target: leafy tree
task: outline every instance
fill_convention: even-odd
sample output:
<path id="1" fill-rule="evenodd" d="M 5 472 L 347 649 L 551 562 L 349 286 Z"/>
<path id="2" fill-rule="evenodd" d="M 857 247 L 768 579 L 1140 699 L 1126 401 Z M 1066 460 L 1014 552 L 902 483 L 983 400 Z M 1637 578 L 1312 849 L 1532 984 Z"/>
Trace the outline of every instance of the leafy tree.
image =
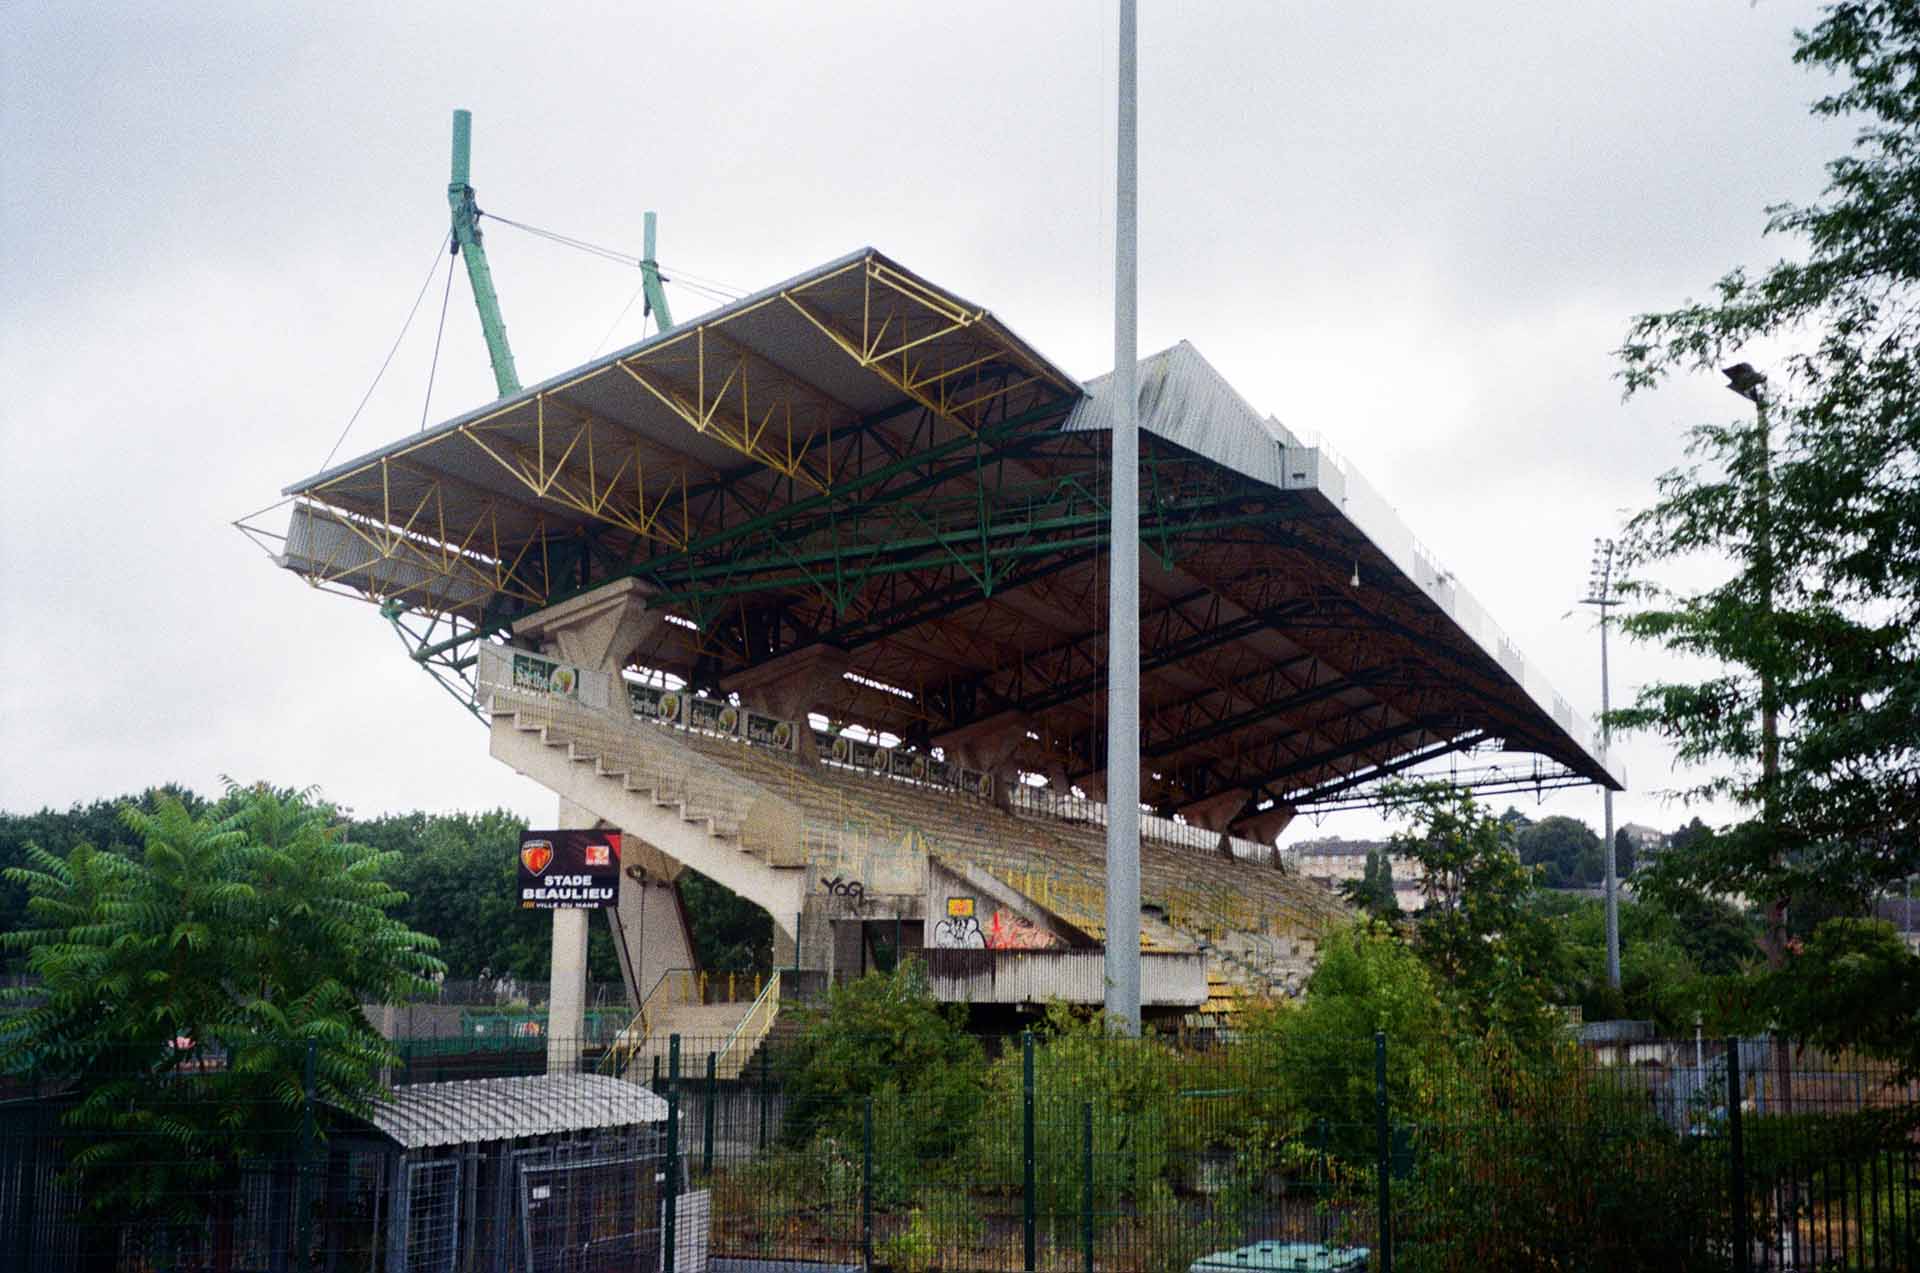
<path id="1" fill-rule="evenodd" d="M 1574 818 L 1556 815 L 1528 825 L 1518 831 L 1515 841 L 1522 865 L 1543 867 L 1544 883 L 1549 887 L 1578 887 L 1595 883 L 1604 877 L 1604 859 L 1599 838 L 1584 822 Z"/>
<path id="2" fill-rule="evenodd" d="M 1909 1072 L 1920 1070 L 1920 965 L 1890 925 L 1881 921 L 1841 917 L 1820 926 L 1799 955 L 1767 986 L 1766 1007 L 1785 1032 L 1806 1040 L 1837 1047 L 1856 1046 L 1901 1060 Z"/>
<path id="3" fill-rule="evenodd" d="M 548 977 L 551 951 L 551 915 L 519 908 L 516 895 L 519 839 L 527 824 L 504 809 L 480 813 L 431 814 L 415 811 L 356 822 L 354 835 L 391 853 L 388 878 L 408 896 L 398 913 L 412 926 L 439 937 L 449 976 L 463 979 L 506 976 L 539 982 Z M 621 973 L 606 924 L 596 916 L 589 926 L 588 975 L 593 981 L 618 982 Z"/>
<path id="4" fill-rule="evenodd" d="M 138 853 L 139 839 L 123 822 L 119 811 L 129 804 L 150 814 L 163 796 L 178 799 L 196 814 L 208 805 L 203 798 L 183 788 L 168 785 L 116 800 L 96 800 L 87 805 L 75 804 L 65 811 L 44 808 L 33 814 L 0 814 L 0 933 L 18 930 L 29 923 L 26 887 L 4 877 L 4 868 L 27 866 L 29 844 L 34 845 L 63 858 L 74 845 L 82 842 L 119 852 Z M 24 966 L 24 953 L 15 954 L 0 947 L 0 971 L 20 971 Z"/>
<path id="5" fill-rule="evenodd" d="M 1250 1013 L 1244 1031 L 1254 1073 L 1276 1075 L 1273 1085 L 1303 1100 L 1310 1120 L 1324 1120 L 1331 1146 L 1349 1158 L 1365 1161 L 1374 1150 L 1373 1034 L 1386 1032 L 1397 1061 L 1389 1070 L 1390 1098 L 1406 1109 L 1415 1059 L 1432 1057 L 1456 1031 L 1457 1013 L 1443 1000 L 1443 988 L 1427 965 L 1385 925 L 1363 921 L 1330 933 L 1299 1006 L 1275 1006 Z"/>
<path id="6" fill-rule="evenodd" d="M 942 1005 L 932 997 L 922 964 L 910 959 L 888 974 L 873 973 L 830 990 L 822 1007 L 809 1018 L 780 1059 L 788 1073 L 786 1131 L 790 1140 L 802 1142 L 821 1132 L 857 1145 L 864 1098 L 886 1102 L 908 1147 L 922 1162 L 951 1157 L 969 1134 L 985 1092 L 985 1060 L 979 1042 L 965 1031 L 965 1005 Z"/>
<path id="7" fill-rule="evenodd" d="M 728 972 L 764 969 L 772 967 L 773 922 L 765 910 L 690 869 L 681 875 L 679 885 L 689 922 L 693 946 L 700 966 L 711 971 Z"/>
<path id="8" fill-rule="evenodd" d="M 1388 793 L 1395 813 L 1411 825 L 1393 837 L 1393 852 L 1413 859 L 1421 868 L 1424 906 L 1413 923 L 1412 948 L 1445 985 L 1476 1031 L 1498 1030 L 1521 1042 L 1541 1042 L 1554 1029 L 1546 991 L 1561 974 L 1561 953 L 1551 928 L 1526 904 L 1533 885 L 1532 873 L 1520 860 L 1505 825 L 1462 791 L 1442 783 L 1391 786 Z"/>
<path id="9" fill-rule="evenodd" d="M 1749 348 L 1778 349 L 1762 377 L 1744 364 L 1728 368 L 1729 379 L 1754 405 L 1731 423 L 1705 422 L 1691 432 L 1692 465 L 1661 478 L 1656 502 L 1629 523 L 1625 559 L 1640 608 L 1623 621 L 1630 634 L 1715 663 L 1720 670 L 1702 680 L 1650 684 L 1613 724 L 1658 733 L 1705 773 L 1688 793 L 1731 800 L 1748 812 L 1745 820 L 1664 857 L 1644 887 L 1678 893 L 1747 895 L 1765 909 L 1760 946 L 1774 970 L 1789 963 L 1789 911 L 1807 895 L 1867 897 L 1920 867 L 1920 760 L 1913 725 L 1920 717 L 1920 159 L 1920 8 L 1909 0 L 1829 4 L 1817 26 L 1800 34 L 1795 62 L 1835 77 L 1813 113 L 1861 122 L 1852 151 L 1830 162 L 1821 201 L 1772 208 L 1766 230 L 1794 241 L 1797 254 L 1754 275 L 1737 268 L 1719 279 L 1709 300 L 1634 319 L 1619 356 L 1628 395 L 1651 389 L 1675 372 L 1710 371 L 1743 358 Z M 1696 592 L 1665 591 L 1645 571 L 1699 554 L 1726 564 L 1719 582 Z M 1908 1020 L 1913 1005 L 1889 997 L 1879 1005 L 1892 1023 Z M 1855 1021 L 1862 1040 L 1890 1034 Z"/>
<path id="10" fill-rule="evenodd" d="M 1614 838 L 1615 860 L 1615 870 L 1618 877 L 1623 879 L 1631 875 L 1636 865 L 1636 848 L 1633 840 L 1623 828 L 1617 830 Z"/>
<path id="11" fill-rule="evenodd" d="M 1402 914 L 1394 884 L 1390 856 L 1376 848 L 1369 848 L 1361 880 L 1344 880 L 1339 891 L 1345 900 L 1374 917 L 1389 920 L 1397 919 Z"/>
<path id="12" fill-rule="evenodd" d="M 437 968 L 432 941 L 389 916 L 401 896 L 381 880 L 385 856 L 346 839 L 331 808 L 307 795 L 233 789 L 219 808 L 196 816 L 181 799 L 161 795 L 149 814 L 128 805 L 121 817 L 141 846 L 136 856 L 75 844 L 65 858 L 29 845 L 28 864 L 5 873 L 29 893 L 30 926 L 0 937 L 0 945 L 22 952 L 42 983 L 35 993 L 9 992 L 14 1011 L 0 1030 L 0 1067 L 70 1091 L 76 1101 L 62 1118 L 84 1140 L 71 1162 L 72 1180 L 97 1214 L 122 1222 L 156 1218 L 214 1221 L 216 1266 L 229 1265 L 242 1163 L 292 1147 L 299 1123 L 307 1048 L 315 1051 L 317 1097 L 328 1106 L 365 1115 L 381 1094 L 380 1069 L 396 1060 L 359 1005 L 421 989 Z"/>

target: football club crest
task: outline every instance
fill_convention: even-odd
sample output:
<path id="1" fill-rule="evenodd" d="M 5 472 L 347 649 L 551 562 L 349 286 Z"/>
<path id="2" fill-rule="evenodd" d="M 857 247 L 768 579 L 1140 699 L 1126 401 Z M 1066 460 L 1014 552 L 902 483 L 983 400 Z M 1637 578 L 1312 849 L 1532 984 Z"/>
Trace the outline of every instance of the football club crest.
<path id="1" fill-rule="evenodd" d="M 554 855 L 551 842 L 544 840 L 531 840 L 523 844 L 521 850 L 521 861 L 527 872 L 533 875 L 541 875 L 551 863 Z"/>

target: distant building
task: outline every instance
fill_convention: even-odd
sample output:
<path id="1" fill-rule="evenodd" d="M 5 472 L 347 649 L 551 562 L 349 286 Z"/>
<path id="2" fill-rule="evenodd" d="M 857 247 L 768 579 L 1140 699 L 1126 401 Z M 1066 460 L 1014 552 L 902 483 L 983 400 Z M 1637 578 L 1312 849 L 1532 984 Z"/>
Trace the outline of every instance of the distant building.
<path id="1" fill-rule="evenodd" d="M 1619 829 L 1633 845 L 1636 868 L 1657 858 L 1669 845 L 1671 836 L 1645 824 L 1627 823 Z"/>
<path id="2" fill-rule="evenodd" d="M 1388 856 L 1398 904 L 1404 910 L 1418 910 L 1422 904 L 1421 889 L 1423 874 L 1418 864 L 1410 859 L 1392 854 L 1390 844 L 1382 841 L 1352 840 L 1331 837 L 1324 839 L 1298 842 L 1287 850 L 1300 875 L 1336 890 L 1345 882 L 1357 882 L 1364 878 L 1369 852 L 1380 851 Z"/>

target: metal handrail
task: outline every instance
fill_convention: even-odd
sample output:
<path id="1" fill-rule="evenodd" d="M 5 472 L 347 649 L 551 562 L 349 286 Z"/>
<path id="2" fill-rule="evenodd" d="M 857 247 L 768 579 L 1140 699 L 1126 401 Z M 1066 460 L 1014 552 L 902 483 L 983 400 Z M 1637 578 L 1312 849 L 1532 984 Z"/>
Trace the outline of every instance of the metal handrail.
<path id="1" fill-rule="evenodd" d="M 643 1048 L 651 1036 L 650 1009 L 670 978 L 678 974 L 688 978 L 699 971 L 685 966 L 665 969 L 642 1000 L 632 1020 L 615 1037 L 601 1061 L 601 1069 L 605 1071 L 612 1067 L 617 1067 L 622 1058 L 629 1056 Z"/>
<path id="2" fill-rule="evenodd" d="M 717 1054 L 715 1064 L 717 1077 L 736 1078 L 745 1065 L 744 1052 L 742 1061 L 728 1073 L 728 1059 L 751 1025 L 764 1016 L 764 1022 L 758 1025 L 750 1039 L 756 1045 L 770 1032 L 780 999 L 781 971 L 776 968 L 765 986 Z"/>

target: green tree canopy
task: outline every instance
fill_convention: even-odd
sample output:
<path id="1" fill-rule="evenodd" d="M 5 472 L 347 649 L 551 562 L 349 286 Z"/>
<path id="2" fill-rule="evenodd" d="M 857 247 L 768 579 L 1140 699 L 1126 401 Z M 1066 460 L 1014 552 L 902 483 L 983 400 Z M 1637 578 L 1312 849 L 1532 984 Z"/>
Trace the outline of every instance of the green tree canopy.
<path id="1" fill-rule="evenodd" d="M 1851 151 L 1829 162 L 1820 200 L 1771 208 L 1765 229 L 1790 243 L 1790 256 L 1757 273 L 1736 268 L 1719 279 L 1710 298 L 1634 319 L 1619 355 L 1628 395 L 1651 389 L 1673 374 L 1725 368 L 1730 386 L 1752 403 L 1730 422 L 1704 422 L 1691 430 L 1692 465 L 1661 478 L 1656 502 L 1629 523 L 1625 557 L 1639 609 L 1624 620 L 1629 633 L 1715 665 L 1706 678 L 1649 684 L 1613 723 L 1663 735 L 1683 760 L 1704 766 L 1690 793 L 1730 800 L 1747 812 L 1743 820 L 1664 858 L 1647 883 L 1654 890 L 1748 896 L 1766 909 L 1761 945 L 1776 971 L 1790 960 L 1791 911 L 1811 897 L 1856 910 L 1920 863 L 1920 395 L 1920 75 L 1920 6 L 1909 0 L 1829 4 L 1814 28 L 1799 34 L 1795 62 L 1831 77 L 1813 113 L 1859 124 Z M 1726 564 L 1717 583 L 1696 591 L 1663 590 L 1650 569 L 1700 555 Z M 1909 1020 L 1914 1004 L 1882 1001 L 1894 1021 Z M 1858 1024 L 1862 1040 L 1899 1034 Z M 1920 978 L 1889 977 L 1886 986 L 1920 985 Z M 1906 1054 L 1920 1063 L 1920 1031 Z"/>
<path id="2" fill-rule="evenodd" d="M 1521 864 L 1542 867 L 1542 882 L 1549 887 L 1562 888 L 1590 885 L 1603 879 L 1605 866 L 1600 839 L 1586 823 L 1571 817 L 1557 815 L 1523 826 L 1515 838 Z"/>
<path id="3" fill-rule="evenodd" d="M 309 1044 L 315 1054 L 315 1094 L 331 1107 L 366 1114 L 381 1094 L 380 1069 L 395 1059 L 359 1005 L 422 991 L 439 967 L 431 940 L 389 916 L 402 896 L 382 880 L 386 856 L 348 840 L 333 809 L 308 795 L 236 787 L 217 808 L 195 815 L 181 799 L 162 795 L 149 813 L 130 806 L 120 815 L 141 846 L 137 854 L 110 853 L 82 841 L 63 857 L 29 845 L 28 864 L 5 873 L 29 894 L 30 925 L 0 937 L 42 981 L 37 990 L 9 992 L 11 1011 L 0 1034 L 0 1067 L 69 1090 L 76 1099 L 64 1120 L 88 1139 L 72 1166 L 90 1206 L 128 1220 L 155 1215 L 231 1217 L 240 1164 L 253 1155 L 288 1148 L 297 1127 Z"/>
<path id="4" fill-rule="evenodd" d="M 1800 39 L 1794 61 L 1834 77 L 1813 113 L 1860 123 L 1852 150 L 1827 164 L 1827 187 L 1819 202 L 1773 207 L 1766 230 L 1790 242 L 1794 255 L 1756 273 L 1735 268 L 1716 283 L 1711 299 L 1635 319 L 1620 354 L 1628 394 L 1651 389 L 1670 375 L 1762 360 L 1764 381 L 1730 367 L 1753 403 L 1730 422 L 1705 422 L 1691 432 L 1692 465 L 1661 478 L 1657 502 L 1630 522 L 1626 558 L 1640 609 L 1624 621 L 1629 633 L 1711 661 L 1719 670 L 1700 680 L 1653 683 L 1614 722 L 1667 737 L 1683 760 L 1706 766 L 1691 793 L 1733 800 L 1752 815 L 1689 851 L 1667 853 L 1657 884 L 1746 895 L 1768 906 L 1767 955 L 1781 962 L 1790 901 L 1808 892 L 1870 894 L 1920 865 L 1920 758 L 1913 723 L 1920 718 L 1920 161 L 1920 5 L 1903 2 L 1832 4 Z M 1665 591 L 1649 569 L 1701 554 L 1728 563 L 1717 584 L 1694 592 Z"/>
<path id="5" fill-rule="evenodd" d="M 1519 860 L 1508 825 L 1473 801 L 1470 794 L 1442 783 L 1389 786 L 1394 812 L 1410 825 L 1392 838 L 1394 853 L 1413 859 L 1421 867 L 1424 906 L 1413 921 L 1411 945 L 1446 988 L 1476 1031 L 1499 1031 L 1522 1043 L 1544 1040 L 1554 1028 L 1548 1004 L 1551 988 L 1565 980 L 1561 950 L 1552 930 L 1528 904 L 1534 873 Z"/>

